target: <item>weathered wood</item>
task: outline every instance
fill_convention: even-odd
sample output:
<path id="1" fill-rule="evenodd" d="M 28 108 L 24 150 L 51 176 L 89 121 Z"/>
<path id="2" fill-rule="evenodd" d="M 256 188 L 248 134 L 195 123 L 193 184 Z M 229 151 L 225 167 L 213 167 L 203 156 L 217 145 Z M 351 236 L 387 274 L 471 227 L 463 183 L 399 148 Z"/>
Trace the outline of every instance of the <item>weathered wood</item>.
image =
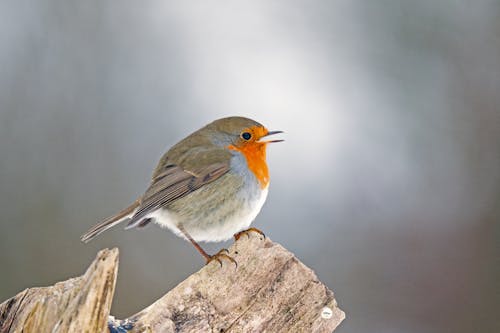
<path id="1" fill-rule="evenodd" d="M 94 261 L 83 276 L 58 283 L 51 287 L 27 289 L 0 305 L 0 332 L 38 332 L 102 332 L 106 331 L 109 312 L 114 292 L 118 263 L 118 249 L 100 251 Z"/>
<path id="2" fill-rule="evenodd" d="M 296 257 L 281 246 L 255 233 L 248 238 L 244 236 L 229 249 L 229 253 L 238 263 L 238 267 L 229 261 L 223 261 L 222 268 L 216 260 L 192 275 L 150 306 L 125 320 L 109 319 L 108 326 L 111 333 L 169 332 L 332 332 L 344 318 L 344 313 L 338 308 L 332 292 L 318 280 L 314 272 L 298 261 Z M 108 332 L 104 324 L 110 309 L 117 267 L 117 250 L 103 250 L 84 276 L 57 284 L 53 287 L 29 289 L 0 305 L 0 332 L 21 332 L 72 332 Z"/>

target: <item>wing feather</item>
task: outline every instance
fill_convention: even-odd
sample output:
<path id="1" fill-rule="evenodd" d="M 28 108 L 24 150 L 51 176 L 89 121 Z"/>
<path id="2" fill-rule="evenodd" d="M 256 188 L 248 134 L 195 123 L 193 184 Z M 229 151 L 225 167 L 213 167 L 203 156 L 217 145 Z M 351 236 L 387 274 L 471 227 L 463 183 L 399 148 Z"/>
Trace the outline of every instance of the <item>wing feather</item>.
<path id="1" fill-rule="evenodd" d="M 139 207 L 128 223 L 126 229 L 129 229 L 138 226 L 143 218 L 149 214 L 190 193 L 217 179 L 229 171 L 229 161 L 214 163 L 198 167 L 194 170 L 187 170 L 178 165 L 172 164 L 165 166 L 164 170 L 157 173 L 153 179 L 151 184 L 143 196 Z"/>

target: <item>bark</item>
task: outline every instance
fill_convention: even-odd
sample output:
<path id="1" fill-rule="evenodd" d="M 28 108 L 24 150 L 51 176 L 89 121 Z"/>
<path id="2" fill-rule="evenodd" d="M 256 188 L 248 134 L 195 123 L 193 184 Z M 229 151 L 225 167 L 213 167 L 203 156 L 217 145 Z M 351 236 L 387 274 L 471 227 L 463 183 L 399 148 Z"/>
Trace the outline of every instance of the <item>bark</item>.
<path id="1" fill-rule="evenodd" d="M 320 282 L 314 273 L 283 247 L 259 235 L 251 234 L 249 238 L 244 235 L 229 249 L 229 253 L 238 263 L 237 267 L 230 261 L 224 259 L 221 266 L 217 261 L 213 261 L 192 275 L 147 308 L 124 320 L 118 320 L 109 315 L 115 285 L 118 262 L 118 249 L 102 250 L 83 276 L 58 283 L 52 287 L 27 289 L 0 305 L 0 332 L 109 332 L 113 333 L 162 332 L 332 332 L 346 316 L 338 307 L 332 292 Z"/>

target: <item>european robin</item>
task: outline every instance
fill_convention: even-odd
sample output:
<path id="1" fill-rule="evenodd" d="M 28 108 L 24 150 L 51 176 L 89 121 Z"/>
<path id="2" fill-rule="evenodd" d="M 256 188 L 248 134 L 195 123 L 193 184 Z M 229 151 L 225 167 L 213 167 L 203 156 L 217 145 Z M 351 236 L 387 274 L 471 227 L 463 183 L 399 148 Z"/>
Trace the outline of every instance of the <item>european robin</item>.
<path id="1" fill-rule="evenodd" d="M 198 243 L 224 241 L 234 236 L 236 240 L 244 233 L 249 231 L 262 232 L 255 228 L 247 229 L 258 214 L 267 197 L 269 182 L 269 174 L 266 159 L 266 148 L 269 143 L 279 142 L 284 140 L 267 140 L 268 136 L 283 132 L 279 131 L 269 131 L 260 123 L 244 117 L 230 117 L 217 120 L 196 131 L 179 142 L 163 155 L 153 173 L 151 182 L 145 193 L 125 209 L 95 225 L 81 237 L 82 242 L 87 242 L 106 230 L 120 223 L 126 223 L 126 229 L 143 227 L 152 221 L 171 230 L 177 235 L 190 241 L 206 260 L 207 263 L 215 259 L 221 263 L 220 258 L 225 258 L 237 263 L 223 249 L 214 255 L 207 254 Z"/>

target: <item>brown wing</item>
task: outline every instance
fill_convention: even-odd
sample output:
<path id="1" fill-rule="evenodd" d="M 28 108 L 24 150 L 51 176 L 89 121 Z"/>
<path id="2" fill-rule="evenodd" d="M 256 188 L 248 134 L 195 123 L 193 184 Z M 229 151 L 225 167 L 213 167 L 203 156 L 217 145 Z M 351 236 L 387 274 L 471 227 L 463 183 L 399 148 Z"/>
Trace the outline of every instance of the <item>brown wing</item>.
<path id="1" fill-rule="evenodd" d="M 150 186 L 143 196 L 139 207 L 127 225 L 126 230 L 140 225 L 142 219 L 150 213 L 188 194 L 217 179 L 229 171 L 229 162 L 219 162 L 197 167 L 191 170 L 187 170 L 178 165 L 172 164 L 167 164 L 161 172 L 157 172 L 154 177 Z"/>

